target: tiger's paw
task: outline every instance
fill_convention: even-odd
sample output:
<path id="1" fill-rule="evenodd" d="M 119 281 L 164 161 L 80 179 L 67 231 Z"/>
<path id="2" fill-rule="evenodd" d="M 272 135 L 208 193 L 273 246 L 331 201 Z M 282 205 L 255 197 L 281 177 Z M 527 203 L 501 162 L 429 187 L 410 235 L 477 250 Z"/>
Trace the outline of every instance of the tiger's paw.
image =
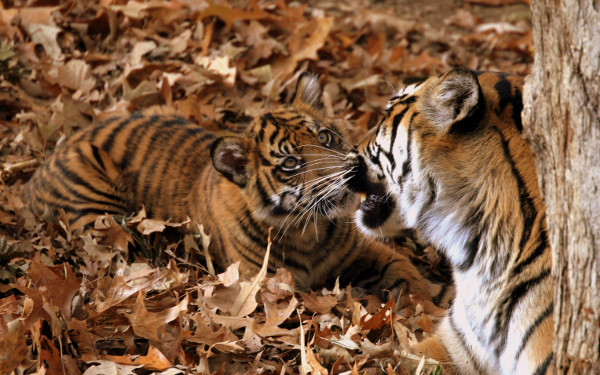
<path id="1" fill-rule="evenodd" d="M 444 375 L 459 375 L 458 369 L 451 364 L 451 359 L 446 349 L 443 345 L 438 336 L 431 336 L 418 343 L 410 348 L 412 353 L 418 356 L 433 359 L 439 362 L 441 365 Z"/>

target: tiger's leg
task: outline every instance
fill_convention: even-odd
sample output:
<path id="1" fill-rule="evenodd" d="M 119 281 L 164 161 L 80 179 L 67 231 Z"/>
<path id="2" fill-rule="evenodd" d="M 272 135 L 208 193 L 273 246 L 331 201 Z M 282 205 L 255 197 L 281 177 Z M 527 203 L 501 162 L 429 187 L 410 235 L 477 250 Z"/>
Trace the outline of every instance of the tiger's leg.
<path id="1" fill-rule="evenodd" d="M 397 252 L 392 248 L 382 243 L 375 241 L 358 247 L 356 257 L 344 273 L 355 285 L 365 288 L 379 294 L 384 299 L 389 298 L 389 292 L 395 298 L 412 294 L 419 294 L 429 300 L 439 292 L 440 287 L 428 282 L 406 256 Z"/>
<path id="2" fill-rule="evenodd" d="M 423 341 L 411 347 L 411 351 L 415 354 L 421 357 L 424 356 L 440 362 L 444 375 L 460 375 L 461 373 L 456 367 L 452 365 L 452 360 L 449 355 L 449 354 L 441 341 L 439 335 L 436 334 L 423 340 Z"/>
<path id="3" fill-rule="evenodd" d="M 472 337 L 467 337 L 475 334 L 472 331 L 466 332 L 461 327 L 460 323 L 456 322 L 461 318 L 455 318 L 454 305 L 447 313 L 443 320 L 437 328 L 436 333 L 447 352 L 449 356 L 453 371 L 459 374 L 469 375 L 488 374 L 492 374 L 499 373 L 498 365 L 480 360 L 481 355 L 476 353 L 484 353 L 486 349 L 479 345 L 477 340 Z"/>

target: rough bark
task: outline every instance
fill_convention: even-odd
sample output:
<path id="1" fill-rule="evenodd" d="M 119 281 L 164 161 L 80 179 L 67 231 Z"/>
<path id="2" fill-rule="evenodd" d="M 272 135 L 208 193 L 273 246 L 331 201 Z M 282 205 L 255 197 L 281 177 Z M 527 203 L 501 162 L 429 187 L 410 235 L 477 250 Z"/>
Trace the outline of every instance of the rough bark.
<path id="1" fill-rule="evenodd" d="M 536 155 L 538 174 L 547 208 L 551 243 L 553 250 L 553 274 L 556 281 L 554 317 L 555 321 L 554 364 L 559 374 L 600 374 L 600 135 L 600 0 L 535 0 L 531 2 L 534 36 L 535 62 L 524 91 L 524 108 L 523 118 L 527 136 Z"/>

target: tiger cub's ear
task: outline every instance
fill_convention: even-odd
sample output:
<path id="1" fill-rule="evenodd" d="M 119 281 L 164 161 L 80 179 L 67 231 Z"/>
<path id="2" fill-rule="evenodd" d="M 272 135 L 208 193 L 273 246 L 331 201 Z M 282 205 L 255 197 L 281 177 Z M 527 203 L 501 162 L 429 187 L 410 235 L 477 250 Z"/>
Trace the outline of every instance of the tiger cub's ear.
<path id="1" fill-rule="evenodd" d="M 245 140 L 238 137 L 228 136 L 217 139 L 213 144 L 211 148 L 211 156 L 213 164 L 216 170 L 222 174 L 228 179 L 241 187 L 245 187 L 250 175 L 248 167 L 249 160 L 247 156 L 247 148 Z"/>
<path id="2" fill-rule="evenodd" d="M 419 109 L 439 133 L 443 134 L 452 133 L 464 133 L 474 129 L 479 123 L 485 112 L 486 103 L 480 86 L 475 73 L 470 70 L 462 68 L 457 68 L 442 76 L 437 84 L 430 87 L 425 93 L 420 101 Z"/>
<path id="3" fill-rule="evenodd" d="M 309 72 L 303 72 L 298 79 L 295 91 L 292 97 L 291 102 L 292 104 L 297 105 L 302 103 L 310 106 L 316 109 L 320 109 L 322 102 L 321 104 L 322 89 L 317 75 Z"/>

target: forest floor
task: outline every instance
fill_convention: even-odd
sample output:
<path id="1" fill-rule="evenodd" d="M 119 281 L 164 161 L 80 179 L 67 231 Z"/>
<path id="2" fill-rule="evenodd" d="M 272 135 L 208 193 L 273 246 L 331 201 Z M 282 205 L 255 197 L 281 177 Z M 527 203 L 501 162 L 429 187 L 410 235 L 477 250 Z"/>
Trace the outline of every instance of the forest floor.
<path id="1" fill-rule="evenodd" d="M 253 283 L 239 277 L 234 266 L 222 275 L 212 275 L 199 265 L 203 255 L 190 237 L 171 243 L 163 233 L 179 225 L 137 216 L 122 224 L 103 216 L 92 233 L 75 233 L 59 218 L 58 224 L 48 223 L 29 214 L 15 193 L 52 151 L 57 141 L 96 120 L 156 105 L 174 108 L 183 116 L 213 130 L 241 130 L 249 120 L 274 103 L 288 101 L 299 73 L 306 70 L 318 73 L 324 86 L 323 103 L 328 116 L 347 125 L 355 140 L 377 121 L 394 87 L 462 65 L 470 68 L 528 74 L 533 58 L 529 5 L 515 0 L 337 1 L 205 1 L 184 0 L 118 1 L 5 0 L 0 6 L 0 374 L 34 374 L 227 374 L 232 373 L 323 374 L 428 373 L 439 371 L 435 362 L 410 354 L 410 346 L 431 335 L 444 311 L 415 296 L 411 306 L 401 309 L 368 295 L 358 298 L 351 288 L 298 292 L 288 271 L 256 277 Z M 440 272 L 435 254 L 409 240 L 404 243 L 432 273 Z"/>

